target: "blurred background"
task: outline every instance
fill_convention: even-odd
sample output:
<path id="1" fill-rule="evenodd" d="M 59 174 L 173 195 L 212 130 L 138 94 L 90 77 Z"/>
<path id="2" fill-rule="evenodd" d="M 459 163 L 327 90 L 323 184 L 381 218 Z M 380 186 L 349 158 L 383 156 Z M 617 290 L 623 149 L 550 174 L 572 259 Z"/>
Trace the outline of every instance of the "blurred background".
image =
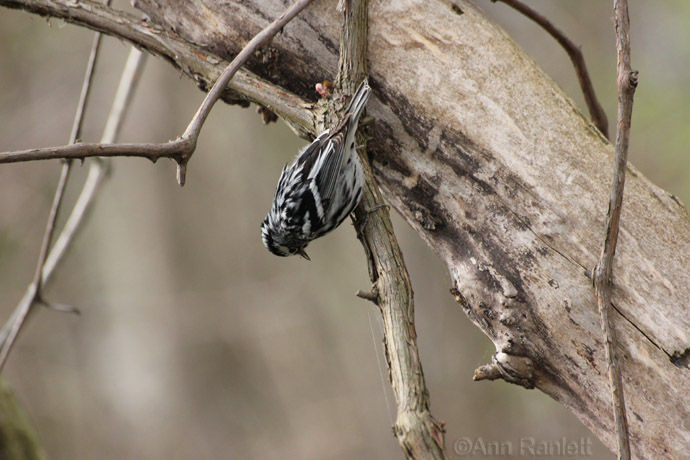
<path id="1" fill-rule="evenodd" d="M 205 127 L 184 188 L 177 187 L 173 162 L 118 158 L 88 222 L 46 292 L 47 299 L 81 308 L 82 317 L 43 310 L 32 319 L 10 357 L 6 372 L 37 429 L 40 441 L 52 459 L 230 459 L 392 459 L 403 457 L 391 431 L 396 409 L 387 379 L 377 309 L 353 294 L 369 286 L 363 252 L 349 223 L 310 246 L 311 262 L 273 257 L 261 244 L 259 225 L 270 204 L 280 169 L 304 143 L 280 122 L 265 127 L 253 110 L 218 104 Z M 457 458 L 453 442 L 464 437 L 517 444 L 525 436 L 545 441 L 591 439 L 593 458 L 615 458 L 569 411 L 542 394 L 499 382 L 472 382 L 473 369 L 489 360 L 494 350 L 490 341 L 470 323 L 447 290 L 452 286 L 443 264 L 397 216 L 393 219 L 415 287 L 419 345 L 434 416 L 446 422 L 449 457 Z M 64 144 L 68 139 L 93 32 L 0 8 L 0 151 Z M 690 47 L 690 3 L 684 0 L 657 2 L 631 0 L 633 67 L 640 71 L 631 138 L 630 160 L 652 180 L 687 202 L 690 197 L 688 142 Z M 0 319 L 8 318 L 30 281 L 60 167 L 58 162 L 0 165 Z M 163 142 L 181 133 L 203 97 L 193 84 L 161 60 L 150 58 L 120 139 L 129 142 Z M 582 47 L 598 93 L 613 127 L 615 123 L 615 50 L 611 3 L 598 0 L 561 2 L 529 1 Z M 478 5 L 505 28 L 581 106 L 585 108 L 571 64 L 564 52 L 544 31 L 503 4 L 480 0 Z M 84 141 L 98 140 L 129 46 L 106 37 L 83 136 Z M 75 167 L 66 202 L 75 199 L 87 169 Z M 115 8 L 128 8 L 124 1 L 115 1 Z"/>

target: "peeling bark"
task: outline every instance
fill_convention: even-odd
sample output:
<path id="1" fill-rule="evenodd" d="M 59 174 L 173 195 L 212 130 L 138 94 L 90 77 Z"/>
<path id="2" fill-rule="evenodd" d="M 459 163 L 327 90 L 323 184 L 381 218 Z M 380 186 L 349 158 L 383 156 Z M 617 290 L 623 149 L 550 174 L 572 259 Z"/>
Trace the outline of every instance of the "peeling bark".
<path id="1" fill-rule="evenodd" d="M 385 198 L 447 264 L 453 280 L 452 292 L 468 316 L 496 345 L 497 355 L 483 376 L 504 378 L 527 387 L 535 386 L 567 407 L 613 450 L 616 442 L 597 307 L 589 271 L 597 262 L 606 212 L 613 147 L 547 75 L 501 30 L 468 1 L 400 2 L 374 2 L 370 8 L 369 79 L 374 92 L 367 111 L 375 120 L 368 146 L 374 171 Z M 685 403 L 690 387 L 688 360 L 690 321 L 685 311 L 690 285 L 687 262 L 690 251 L 690 222 L 682 204 L 629 166 L 613 280 L 614 321 L 629 417 L 633 457 L 644 458 L 684 458 L 690 448 L 690 411 Z M 221 1 L 217 0 L 137 0 L 136 5 L 180 43 L 175 46 L 192 46 L 230 60 L 256 32 L 284 10 L 282 0 Z M 337 75 L 339 18 L 334 1 L 313 4 L 247 65 L 251 71 L 288 91 L 314 101 L 313 84 Z M 0 0 L 0 4 L 14 6 L 22 2 Z M 209 75 L 195 75 L 196 81 L 208 81 Z"/>
<path id="2" fill-rule="evenodd" d="M 514 376 L 521 385 L 535 386 L 566 406 L 613 450 L 616 443 L 596 301 L 588 272 L 597 262 L 608 194 L 608 178 L 613 157 L 613 147 L 547 75 L 502 31 L 469 2 L 374 2 L 370 14 L 370 81 L 375 94 L 368 111 L 376 120 L 369 149 L 374 170 L 385 197 L 446 263 L 469 318 L 494 341 L 501 362 L 529 363 L 527 375 Z M 640 458 L 681 458 L 690 449 L 690 413 L 683 397 L 690 392 L 689 367 L 672 363 L 690 347 L 690 324 L 684 309 L 690 289 L 686 258 L 690 251 L 690 223 L 685 209 L 669 194 L 655 186 L 630 166 L 613 282 L 618 348 L 629 407 L 633 453 Z M 333 77 L 337 71 L 338 16 L 331 2 L 319 2 L 305 11 L 248 67 L 255 73 L 304 97 L 314 98 L 313 82 Z M 157 23 L 228 59 L 284 6 L 278 1 L 219 2 L 214 0 L 168 1 L 139 0 L 138 5 Z"/>

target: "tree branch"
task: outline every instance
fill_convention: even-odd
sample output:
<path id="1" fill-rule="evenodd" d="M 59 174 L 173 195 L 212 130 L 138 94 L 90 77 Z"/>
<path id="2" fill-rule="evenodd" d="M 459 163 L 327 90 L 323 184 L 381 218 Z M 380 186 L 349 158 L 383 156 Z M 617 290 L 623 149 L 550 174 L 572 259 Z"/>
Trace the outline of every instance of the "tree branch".
<path id="1" fill-rule="evenodd" d="M 195 148 L 201 130 L 213 106 L 217 101 L 233 76 L 258 48 L 268 42 L 288 23 L 307 6 L 313 1 L 311 0 L 298 0 L 270 24 L 250 40 L 227 67 L 221 76 L 214 84 L 212 88 L 208 93 L 186 130 L 181 138 L 193 141 L 194 147 L 188 156 L 181 156 L 179 160 L 175 158 L 178 164 L 178 181 L 182 186 L 185 181 L 186 167 L 189 157 Z"/>
<path id="2" fill-rule="evenodd" d="M 213 105 L 223 93 L 235 73 L 239 73 L 229 88 L 244 93 L 249 100 L 262 104 L 285 119 L 299 134 L 305 136 L 315 130 L 313 116 L 305 109 L 309 104 L 284 90 L 270 84 L 248 72 L 238 70 L 257 48 L 268 41 L 312 1 L 300 0 L 253 38 L 225 69 L 208 94 L 182 137 L 168 143 L 156 144 L 82 144 L 0 153 L 0 163 L 4 163 L 62 158 L 69 159 L 93 157 L 127 156 L 142 157 L 155 161 L 159 158 L 171 158 L 178 163 L 178 182 L 184 184 L 186 164 L 194 151 L 201 128 Z M 207 87 L 209 81 L 199 76 L 217 74 L 220 60 L 214 56 L 201 53 L 183 41 L 150 24 L 138 20 L 123 12 L 117 12 L 101 5 L 87 0 L 75 4 L 66 0 L 20 0 L 14 1 L 0 0 L 0 6 L 19 8 L 38 14 L 59 18 L 128 40 L 157 55 L 163 56 L 185 71 L 203 87 Z M 226 98 L 236 101 L 237 97 L 226 94 Z"/>
<path id="3" fill-rule="evenodd" d="M 161 144 L 73 144 L 62 147 L 0 153 L 0 163 L 5 162 L 27 161 L 52 158 L 79 159 L 94 156 L 100 157 L 115 156 L 142 156 L 154 161 L 161 157 L 173 158 L 178 164 L 177 180 L 180 185 L 185 184 L 187 164 L 196 147 L 197 141 L 204 123 L 214 105 L 233 76 L 239 69 L 259 47 L 269 41 L 291 20 L 313 0 L 299 0 L 252 39 L 226 68 L 207 95 L 186 129 L 182 137 L 170 142 Z M 68 163 L 63 170 L 45 234 L 34 281 L 30 286 L 19 305 L 3 330 L 6 334 L 0 335 L 1 345 L 0 350 L 0 370 L 4 364 L 11 348 L 32 307 L 40 297 L 41 276 L 60 203 L 70 169 Z M 77 120 L 72 134 L 77 134 L 81 121 Z M 76 116 L 81 117 L 84 111 L 79 109 Z M 89 80 L 92 74 L 86 73 Z"/>
<path id="4" fill-rule="evenodd" d="M 545 17 L 527 5 L 518 0 L 490 0 L 493 2 L 502 2 L 520 12 L 538 24 L 552 36 L 565 50 L 571 60 L 576 72 L 592 121 L 605 136 L 609 138 L 607 117 L 597 98 L 581 49 L 564 34 L 561 30 L 556 27 Z"/>
<path id="5" fill-rule="evenodd" d="M 178 165 L 177 179 L 180 186 L 185 184 L 187 162 L 196 148 L 196 143 L 202 127 L 212 108 L 233 76 L 257 48 L 268 41 L 313 0 L 299 0 L 252 39 L 226 68 L 207 95 L 181 138 L 164 144 L 72 144 L 62 147 L 0 153 L 0 163 L 56 158 L 61 158 L 69 160 L 63 168 L 45 234 L 34 279 L 12 316 L 0 333 L 0 369 L 2 369 L 17 336 L 33 306 L 39 301 L 42 276 L 57 215 L 70 169 L 69 161 L 76 158 L 81 159 L 93 156 L 101 157 L 114 156 L 142 156 L 154 161 L 161 157 L 168 157 L 174 159 Z M 83 107 L 79 107 L 71 136 L 75 142 L 80 129 Z M 83 93 L 88 91 L 88 83 L 91 77 L 96 57 L 92 57 L 89 62 Z M 85 93 L 81 95 L 80 104 L 86 101 Z M 83 203 L 90 203 L 91 199 L 86 199 Z M 88 189 L 95 192 L 95 186 Z"/>
<path id="6" fill-rule="evenodd" d="M 144 21 L 128 13 L 109 8 L 91 0 L 82 0 L 78 2 L 67 0 L 0 0 L 0 6 L 18 9 L 43 16 L 59 18 L 67 22 L 96 30 L 119 38 L 164 59 L 180 70 L 191 79 L 204 91 L 217 80 L 228 63 L 212 54 L 195 47 L 178 35 L 164 30 L 159 26 L 148 21 Z M 298 97 L 244 69 L 240 69 L 228 85 L 228 90 L 222 94 L 225 101 L 233 103 L 250 101 L 265 106 L 282 117 L 298 134 L 305 138 L 315 131 L 314 120 L 310 113 L 303 109 L 311 105 Z"/>
<path id="7" fill-rule="evenodd" d="M 373 285 L 371 294 L 357 293 L 361 297 L 373 301 L 379 306 L 383 319 L 384 341 L 390 380 L 398 409 L 397 418 L 393 430 L 407 459 L 427 458 L 445 459 L 444 427 L 430 415 L 428 394 L 417 346 L 414 319 L 414 306 L 412 286 L 397 239 L 394 233 L 387 206 L 380 206 L 383 201 L 366 154 L 366 149 L 362 148 L 359 155 L 363 168 L 365 182 L 362 199 L 355 211 L 355 229 L 362 244 L 367 258 L 370 278 Z M 367 74 L 368 38 L 368 0 L 344 0 L 339 3 L 344 16 L 341 32 L 339 68 L 336 87 L 350 95 L 356 86 Z M 358 132 L 358 144 L 366 145 L 366 136 Z"/>
<path id="8" fill-rule="evenodd" d="M 623 197 L 634 92 L 637 85 L 637 72 L 633 71 L 630 64 L 630 42 L 629 31 L 630 27 L 627 0 L 614 0 L 617 58 L 618 107 L 614 165 L 606 223 L 606 232 L 600 259 L 594 270 L 593 280 L 601 319 L 602 332 L 604 336 L 606 356 L 618 444 L 618 458 L 627 460 L 631 457 L 628 425 L 621 371 L 618 365 L 614 347 L 617 342 L 611 314 L 612 304 L 611 282 L 613 261 L 618 238 Z"/>
<path id="9" fill-rule="evenodd" d="M 81 226 L 109 169 L 108 160 L 97 158 L 90 165 L 86 181 L 64 227 L 47 256 L 42 253 L 37 268 L 37 276 L 41 276 L 39 283 L 35 278 L 28 288 L 12 315 L 0 332 L 0 370 L 3 367 L 18 335 L 25 324 L 28 317 L 41 300 L 39 286 L 45 285 L 49 281 Z M 124 116 L 139 78 L 146 55 L 132 47 L 104 130 L 101 142 L 114 142 L 119 131 L 119 127 Z M 92 50 L 80 101 L 80 107 L 77 111 L 71 137 L 73 140 L 78 138 L 81 123 L 77 118 L 82 117 L 84 109 L 81 105 L 86 103 L 88 93 L 87 82 L 91 77 L 95 60 Z M 62 195 L 64 184 L 61 180 L 54 202 L 59 202 L 58 194 Z M 54 220 L 52 211 L 48 226 L 51 232 L 54 227 Z"/>
<path id="10" fill-rule="evenodd" d="M 616 450 L 615 431 L 608 407 L 610 396 L 594 290 L 582 272 L 595 265 L 601 251 L 600 201 L 608 192 L 602 172 L 609 169 L 614 147 L 591 130 L 567 97 L 500 28 L 467 1 L 461 11 L 442 0 L 401 2 L 379 2 L 372 8 L 369 55 L 370 84 L 376 94 L 366 110 L 377 122 L 368 145 L 377 152 L 371 161 L 380 190 L 395 209 L 446 264 L 454 286 L 464 299 L 460 304 L 471 320 L 494 342 L 497 352 L 530 359 L 533 368 L 530 383 L 568 408 L 608 446 Z M 690 250 L 690 220 L 678 201 L 629 166 L 626 180 L 625 245 L 616 252 L 616 278 L 626 281 L 616 285 L 616 308 L 620 313 L 620 352 L 626 368 L 626 398 L 635 450 L 640 458 L 683 458 L 690 446 L 684 427 L 690 412 L 682 397 L 690 391 L 686 367 L 690 321 L 684 309 L 690 287 L 686 256 Z M 191 3 L 171 0 L 164 2 L 139 2 L 163 27 L 152 26 L 170 46 L 180 46 L 179 58 L 168 59 L 175 65 L 199 65 L 181 70 L 201 86 L 216 79 L 223 67 L 201 48 L 240 52 L 239 44 L 227 41 L 227 30 L 248 39 L 266 23 L 265 18 L 283 6 L 282 0 L 244 0 L 240 2 L 202 0 L 212 7 L 239 6 L 245 13 L 241 20 L 227 19 L 228 29 L 206 21 L 202 10 L 178 7 Z M 280 85 L 305 85 L 336 73 L 338 17 L 324 13 L 328 2 L 321 2 L 272 43 L 281 59 Z M 272 84 L 257 92 L 262 79 L 250 79 L 242 91 L 250 100 L 279 101 L 293 96 Z M 301 133 L 314 133 L 314 115 L 307 104 L 291 103 L 281 107 L 302 121 Z M 509 80 L 495 73 L 496 68 L 511 69 Z M 230 89 L 242 79 L 242 69 L 229 83 Z M 228 91 L 226 100 L 238 100 L 238 94 Z M 180 13 L 180 23 L 171 20 Z"/>
<path id="11" fill-rule="evenodd" d="M 27 317 L 35 306 L 44 303 L 42 297 L 42 290 L 45 280 L 43 273 L 54 231 L 57 218 L 63 199 L 72 164 L 71 160 L 66 160 L 62 166 L 57 187 L 51 207 L 39 254 L 37 265 L 32 281 L 28 287 L 25 295 L 17 307 L 12 321 L 8 323 L 7 335 L 2 337 L 0 344 L 0 371 L 3 367 L 19 332 L 24 324 Z M 92 79 L 100 48 L 101 35 L 99 31 L 95 34 L 86 69 L 79 100 L 68 144 L 75 144 L 80 136 L 84 115 L 84 111 L 89 97 Z M 110 0 L 106 0 L 105 4 L 109 6 Z"/>

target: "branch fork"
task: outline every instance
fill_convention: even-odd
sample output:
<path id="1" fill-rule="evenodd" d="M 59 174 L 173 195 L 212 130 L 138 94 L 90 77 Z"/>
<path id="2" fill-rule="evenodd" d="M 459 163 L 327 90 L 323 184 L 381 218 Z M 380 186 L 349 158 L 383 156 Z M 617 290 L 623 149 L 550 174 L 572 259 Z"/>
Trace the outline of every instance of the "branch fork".
<path id="1" fill-rule="evenodd" d="M 64 146 L 0 153 L 0 163 L 4 163 L 62 158 L 67 159 L 83 159 L 89 157 L 130 156 L 147 158 L 154 162 L 159 158 L 172 158 L 177 164 L 177 180 L 180 186 L 185 185 L 187 164 L 195 150 L 201 130 L 211 110 L 226 88 L 229 82 L 256 50 L 270 41 L 289 22 L 300 12 L 313 1 L 311 0 L 298 0 L 280 16 L 250 40 L 240 52 L 230 63 L 213 85 L 182 136 L 174 141 L 157 144 L 146 143 L 140 144 L 76 144 Z"/>
<path id="2" fill-rule="evenodd" d="M 57 254 L 53 260 L 49 251 L 57 217 L 73 159 L 83 160 L 88 157 L 129 156 L 145 157 L 154 162 L 161 157 L 172 158 L 177 164 L 177 181 L 182 187 L 186 180 L 187 164 L 195 150 L 200 132 L 210 112 L 233 76 L 258 48 L 269 41 L 291 20 L 313 0 L 298 0 L 279 17 L 253 38 L 226 68 L 207 95 L 182 136 L 171 142 L 159 144 L 113 144 L 134 82 L 138 77 L 138 71 L 143 54 L 136 49 L 132 52 L 123 76 L 101 143 L 78 143 L 83 115 L 100 42 L 100 32 L 95 37 L 69 144 L 65 146 L 0 153 L 0 163 L 53 159 L 67 160 L 64 164 L 46 228 L 34 277 L 22 299 L 0 333 L 0 370 L 3 367 L 19 333 L 35 305 L 52 305 L 43 300 L 41 291 L 44 283 L 52 272 L 47 269 L 49 260 L 53 269 L 65 251 L 91 203 L 94 195 L 109 168 L 101 161 L 95 161 L 86 183 L 61 236 L 56 242 L 52 252 Z M 57 305 L 56 309 L 68 311 L 79 311 L 72 307 Z M 129 70 L 129 63 L 136 61 L 133 65 L 138 70 Z"/>

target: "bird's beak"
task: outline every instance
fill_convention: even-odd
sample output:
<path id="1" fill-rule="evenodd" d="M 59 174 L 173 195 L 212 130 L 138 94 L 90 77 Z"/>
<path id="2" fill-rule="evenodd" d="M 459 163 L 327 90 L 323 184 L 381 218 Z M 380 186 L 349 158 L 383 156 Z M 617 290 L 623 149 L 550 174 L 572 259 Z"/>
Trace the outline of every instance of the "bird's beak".
<path id="1" fill-rule="evenodd" d="M 304 249 L 301 249 L 297 251 L 297 254 L 304 258 L 304 259 L 309 260 L 310 260 L 310 258 L 306 252 L 305 253 Z"/>

